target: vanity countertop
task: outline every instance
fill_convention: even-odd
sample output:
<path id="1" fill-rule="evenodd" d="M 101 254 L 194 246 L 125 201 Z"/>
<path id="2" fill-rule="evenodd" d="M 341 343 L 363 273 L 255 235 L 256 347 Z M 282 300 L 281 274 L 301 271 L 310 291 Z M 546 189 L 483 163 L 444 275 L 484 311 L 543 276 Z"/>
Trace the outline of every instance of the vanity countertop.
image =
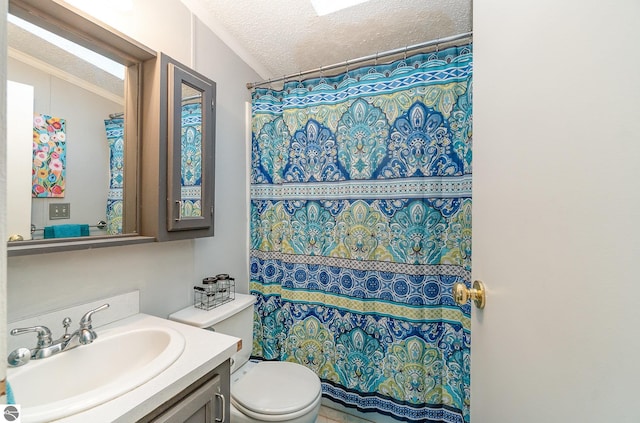
<path id="1" fill-rule="evenodd" d="M 201 329 L 176 322 L 144 314 L 136 314 L 130 317 L 117 321 L 97 329 L 98 335 L 102 332 L 106 333 L 111 328 L 126 324 L 133 329 L 151 326 L 162 326 L 176 330 L 184 336 L 186 341 L 184 351 L 174 363 L 161 373 L 147 382 L 128 392 L 112 400 L 77 414 L 55 421 L 67 423 L 112 422 L 130 423 L 142 418 L 179 393 L 203 376 L 230 358 L 237 350 L 239 338 Z"/>

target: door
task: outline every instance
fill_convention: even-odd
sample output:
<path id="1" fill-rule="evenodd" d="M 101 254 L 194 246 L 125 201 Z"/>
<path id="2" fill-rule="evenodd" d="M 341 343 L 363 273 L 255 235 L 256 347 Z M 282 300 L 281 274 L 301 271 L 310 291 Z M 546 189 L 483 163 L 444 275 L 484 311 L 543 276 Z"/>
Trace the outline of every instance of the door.
<path id="1" fill-rule="evenodd" d="M 221 376 L 216 376 L 194 392 L 183 399 L 159 417 L 153 420 L 153 423 L 210 423 L 214 422 L 229 423 L 226 414 L 225 398 L 221 392 Z"/>
<path id="2" fill-rule="evenodd" d="M 473 277 L 484 281 L 489 291 L 484 311 L 473 310 L 472 332 L 471 423 L 564 423 L 639 422 L 638 385 L 640 378 L 640 282 L 637 266 L 640 261 L 640 143 L 638 134 L 640 49 L 637 44 L 637 19 L 640 15 L 640 1 L 618 1 L 615 8 L 604 2 L 552 1 L 518 2 L 491 0 L 474 2 L 474 152 L 473 199 Z"/>
<path id="3" fill-rule="evenodd" d="M 209 228 L 213 226 L 215 109 L 215 83 L 204 76 L 170 59 L 167 65 L 169 91 L 168 96 L 168 146 L 167 191 L 168 202 L 167 207 L 167 231 L 174 231 Z"/>

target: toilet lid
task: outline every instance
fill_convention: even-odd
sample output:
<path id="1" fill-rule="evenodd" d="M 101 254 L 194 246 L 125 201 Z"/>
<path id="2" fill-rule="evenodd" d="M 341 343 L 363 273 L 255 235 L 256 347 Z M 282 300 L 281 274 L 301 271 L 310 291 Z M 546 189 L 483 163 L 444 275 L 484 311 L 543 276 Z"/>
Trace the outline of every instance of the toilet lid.
<path id="1" fill-rule="evenodd" d="M 260 362 L 231 387 L 231 395 L 233 400 L 242 407 L 259 414 L 276 415 L 293 413 L 307 407 L 319 397 L 321 390 L 321 385 L 318 376 L 311 370 L 299 364 L 287 362 Z"/>

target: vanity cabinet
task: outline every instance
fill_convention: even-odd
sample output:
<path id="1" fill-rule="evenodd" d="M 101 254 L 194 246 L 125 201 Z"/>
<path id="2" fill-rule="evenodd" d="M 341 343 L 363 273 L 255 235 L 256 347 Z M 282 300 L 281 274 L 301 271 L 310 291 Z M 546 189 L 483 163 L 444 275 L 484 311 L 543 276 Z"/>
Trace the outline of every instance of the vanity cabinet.
<path id="1" fill-rule="evenodd" d="M 217 376 L 196 391 L 189 395 L 162 415 L 152 421 L 152 423 L 210 423 L 214 421 L 221 422 L 225 420 L 224 402 L 224 398 L 220 392 L 220 376 Z"/>
<path id="2" fill-rule="evenodd" d="M 230 423 L 229 411 L 230 385 L 229 360 L 176 396 L 139 422 L 160 423 Z"/>
<path id="3" fill-rule="evenodd" d="M 146 61 L 144 65 L 141 183 L 141 233 L 146 236 L 152 236 L 161 241 L 214 236 L 214 167 L 216 91 L 215 82 L 164 54 L 160 53 L 156 58 Z"/>

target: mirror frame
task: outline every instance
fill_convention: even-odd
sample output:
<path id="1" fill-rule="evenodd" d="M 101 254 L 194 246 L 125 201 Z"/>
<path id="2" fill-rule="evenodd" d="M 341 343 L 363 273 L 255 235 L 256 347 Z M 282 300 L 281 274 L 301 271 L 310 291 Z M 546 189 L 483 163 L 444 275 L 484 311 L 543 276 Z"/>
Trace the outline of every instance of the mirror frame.
<path id="1" fill-rule="evenodd" d="M 154 237 L 142 237 L 138 235 L 140 228 L 140 196 L 139 171 L 140 159 L 139 154 L 142 135 L 140 120 L 142 109 L 143 62 L 156 57 L 156 52 L 79 10 L 55 0 L 9 0 L 9 13 L 33 23 L 122 64 L 126 67 L 125 90 L 125 121 L 124 128 L 125 140 L 125 162 L 123 190 L 123 234 L 60 239 L 16 241 L 8 242 L 8 256 L 13 256 L 134 244 L 154 241 Z"/>

